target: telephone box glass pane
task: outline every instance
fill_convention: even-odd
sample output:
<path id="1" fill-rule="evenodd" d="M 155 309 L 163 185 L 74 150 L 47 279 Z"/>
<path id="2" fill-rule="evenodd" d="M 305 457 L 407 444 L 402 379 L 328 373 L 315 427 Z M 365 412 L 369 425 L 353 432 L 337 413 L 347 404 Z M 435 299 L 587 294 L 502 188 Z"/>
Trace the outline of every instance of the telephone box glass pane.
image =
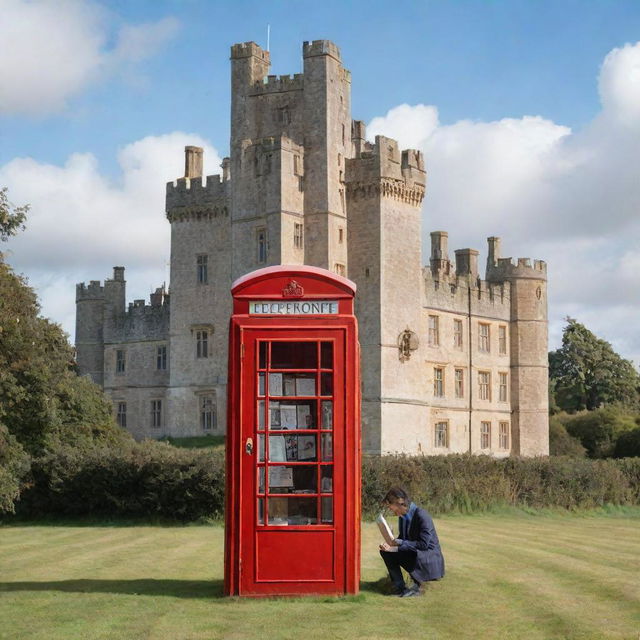
<path id="1" fill-rule="evenodd" d="M 266 369 L 268 342 L 259 342 L 259 369 Z"/>
<path id="2" fill-rule="evenodd" d="M 280 436 L 271 436 L 274 440 L 274 451 L 270 457 L 270 462 L 308 462 L 317 460 L 317 444 L 315 435 L 284 435 Z M 274 459 L 281 456 L 282 445 L 282 439 L 284 442 L 285 460 Z M 279 437 L 281 441 L 276 441 Z"/>
<path id="3" fill-rule="evenodd" d="M 332 434 L 326 433 L 322 435 L 322 461 L 331 461 L 333 458 Z"/>
<path id="4" fill-rule="evenodd" d="M 265 468 L 263 467 L 258 467 L 258 493 L 264 493 L 264 489 L 265 483 L 264 484 L 265 476 Z"/>
<path id="5" fill-rule="evenodd" d="M 265 437 L 263 434 L 259 434 L 261 435 L 258 435 L 258 460 L 259 462 L 263 462 L 265 458 Z"/>
<path id="6" fill-rule="evenodd" d="M 322 415 L 321 416 L 321 421 L 322 429 L 333 429 L 333 402 L 330 400 L 323 400 L 321 404 Z"/>
<path id="7" fill-rule="evenodd" d="M 270 380 L 273 376 L 276 387 L 280 389 L 280 393 L 275 393 L 272 389 L 270 393 L 271 396 L 316 396 L 316 376 L 314 373 L 294 374 L 270 373 Z M 280 376 L 281 382 L 274 379 Z"/>
<path id="8" fill-rule="evenodd" d="M 321 342 L 321 368 L 326 369 L 333 369 L 333 342 Z"/>
<path id="9" fill-rule="evenodd" d="M 265 373 L 261 372 L 258 376 L 258 396 L 264 396 L 265 394 Z"/>
<path id="10" fill-rule="evenodd" d="M 317 401 L 311 400 L 295 401 L 297 402 L 287 401 L 282 402 L 270 400 L 269 404 L 270 430 L 277 430 L 315 429 Z"/>
<path id="11" fill-rule="evenodd" d="M 321 523 L 333 523 L 333 497 L 321 497 Z"/>
<path id="12" fill-rule="evenodd" d="M 282 466 L 269 466 L 269 492 L 278 494 L 287 493 L 317 493 L 317 467 L 314 465 L 297 465 L 292 467 Z"/>
<path id="13" fill-rule="evenodd" d="M 268 521 L 269 525 L 283 526 L 290 525 L 305 525 L 317 523 L 317 509 L 316 498 L 286 497 L 273 497 L 268 499 Z"/>
<path id="14" fill-rule="evenodd" d="M 271 356 L 270 369 L 317 369 L 317 342 L 271 342 Z"/>
<path id="15" fill-rule="evenodd" d="M 328 372 L 324 372 L 320 374 L 320 379 L 321 383 L 320 388 L 320 395 L 325 396 L 331 396 L 333 393 L 333 374 Z"/>
<path id="16" fill-rule="evenodd" d="M 263 430 L 265 426 L 265 400 L 259 400 L 257 404 L 257 413 L 258 429 Z"/>
<path id="17" fill-rule="evenodd" d="M 259 497 L 258 502 L 258 524 L 260 525 L 264 525 L 264 499 Z"/>
<path id="18" fill-rule="evenodd" d="M 325 465 L 321 467 L 321 493 L 332 493 L 333 489 L 333 466 Z"/>

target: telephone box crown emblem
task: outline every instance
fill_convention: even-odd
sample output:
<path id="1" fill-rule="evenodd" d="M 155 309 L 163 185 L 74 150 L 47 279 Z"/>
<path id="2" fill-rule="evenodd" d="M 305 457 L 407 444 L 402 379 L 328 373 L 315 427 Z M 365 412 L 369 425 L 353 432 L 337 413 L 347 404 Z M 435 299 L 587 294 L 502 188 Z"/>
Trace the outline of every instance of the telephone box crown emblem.
<path id="1" fill-rule="evenodd" d="M 294 280 L 291 280 L 288 285 L 283 288 L 282 293 L 283 297 L 288 298 L 301 298 L 304 294 L 304 290 L 302 286 Z"/>

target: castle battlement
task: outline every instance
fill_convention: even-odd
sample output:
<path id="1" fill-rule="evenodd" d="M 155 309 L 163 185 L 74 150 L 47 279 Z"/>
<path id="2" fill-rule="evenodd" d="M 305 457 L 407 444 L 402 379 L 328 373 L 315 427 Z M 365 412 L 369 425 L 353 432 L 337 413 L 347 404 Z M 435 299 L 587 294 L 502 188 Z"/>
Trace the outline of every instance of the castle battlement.
<path id="1" fill-rule="evenodd" d="M 419 207 L 424 197 L 426 181 L 423 153 L 412 149 L 400 151 L 396 140 L 382 136 L 376 136 L 375 144 L 366 146 L 355 158 L 345 160 L 346 171 L 347 195 L 351 198 L 368 197 L 380 193 L 384 196 L 404 200 Z"/>
<path id="2" fill-rule="evenodd" d="M 239 59 L 243 58 L 256 57 L 262 60 L 269 61 L 269 52 L 264 50 L 256 43 L 252 41 L 242 43 L 238 43 L 231 46 L 231 50 L 230 59 Z"/>
<path id="3" fill-rule="evenodd" d="M 324 55 L 329 55 L 341 62 L 341 56 L 340 49 L 332 41 L 326 40 L 315 40 L 313 41 L 305 41 L 303 44 L 303 58 Z"/>
<path id="4" fill-rule="evenodd" d="M 302 90 L 304 85 L 304 74 L 298 73 L 293 75 L 268 75 L 263 80 L 259 80 L 254 83 L 251 94 L 254 95 L 270 93 L 275 93 L 298 90 Z"/>
<path id="5" fill-rule="evenodd" d="M 178 213 L 183 214 L 196 209 L 201 212 L 211 212 L 213 216 L 224 215 L 228 205 L 230 190 L 230 181 L 222 179 L 219 174 L 207 176 L 204 185 L 201 177 L 189 178 L 180 178 L 174 182 L 168 182 L 166 186 L 166 213 L 171 222 Z"/>
<path id="6" fill-rule="evenodd" d="M 464 315 L 470 314 L 496 318 L 505 321 L 509 320 L 511 289 L 510 281 L 492 282 L 468 275 L 457 274 L 450 268 L 434 273 L 430 266 L 425 266 L 422 271 L 424 288 L 424 307 Z"/>
<path id="7" fill-rule="evenodd" d="M 84 282 L 76 284 L 76 303 L 85 300 L 100 300 L 104 299 L 104 288 L 99 281 L 91 280 L 87 286 Z"/>
<path id="8" fill-rule="evenodd" d="M 547 265 L 545 261 L 536 259 L 532 262 L 530 258 L 518 258 L 516 262 L 511 256 L 506 258 L 497 258 L 493 264 L 487 263 L 487 278 L 493 281 L 514 278 L 525 278 L 543 280 L 547 280 Z"/>

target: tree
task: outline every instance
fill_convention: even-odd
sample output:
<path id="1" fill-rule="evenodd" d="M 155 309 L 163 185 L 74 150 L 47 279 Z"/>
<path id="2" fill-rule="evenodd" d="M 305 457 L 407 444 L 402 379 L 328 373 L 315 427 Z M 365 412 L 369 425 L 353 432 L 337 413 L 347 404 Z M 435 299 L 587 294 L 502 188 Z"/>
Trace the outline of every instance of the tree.
<path id="1" fill-rule="evenodd" d="M 573 412 L 586 409 L 592 410 L 607 404 L 617 403 L 636 410 L 640 405 L 640 376 L 630 361 L 623 358 L 616 353 L 608 342 L 597 337 L 583 325 L 571 318 L 567 318 L 567 324 L 563 330 L 562 348 L 549 353 L 550 381 L 556 404 L 564 411 Z"/>
<path id="2" fill-rule="evenodd" d="M 20 494 L 26 476 L 30 469 L 30 463 L 29 456 L 4 425 L 0 423 L 0 514 L 4 512 L 14 513 L 14 505 Z"/>
<path id="3" fill-rule="evenodd" d="M 82 441 L 88 442 L 99 441 L 120 442 L 131 437 L 114 424 L 110 403 L 100 388 L 89 380 L 78 376 L 73 350 L 60 326 L 39 315 L 40 310 L 36 295 L 23 278 L 14 273 L 0 252 L 0 421 L 13 439 L 3 436 L 6 450 L 17 451 L 13 438 L 31 455 L 40 455 L 54 442 L 72 444 Z M 16 207 L 9 202 L 6 187 L 0 190 L 0 240 L 5 241 L 24 227 L 29 206 Z"/>
<path id="4" fill-rule="evenodd" d="M 637 427 L 634 416 L 617 407 L 605 407 L 590 411 L 585 411 L 571 417 L 565 422 L 566 430 L 570 436 L 577 438 L 586 450 L 589 457 L 598 458 L 611 457 L 614 453 L 614 449 L 619 439 L 626 433 L 633 430 Z"/>
<path id="5" fill-rule="evenodd" d="M 29 205 L 24 205 L 16 208 L 8 199 L 7 193 L 8 189 L 5 187 L 0 189 L 0 241 L 7 241 L 9 237 L 13 236 L 19 231 L 24 229 L 26 217 L 29 209 Z"/>
<path id="6" fill-rule="evenodd" d="M 60 326 L 39 315 L 39 307 L 35 293 L 0 257 L 0 420 L 23 447 L 32 455 L 39 455 L 54 441 L 72 443 L 81 440 L 102 440 L 117 441 L 128 436 L 114 424 L 111 406 L 100 388 L 87 379 L 78 376 L 73 350 Z"/>

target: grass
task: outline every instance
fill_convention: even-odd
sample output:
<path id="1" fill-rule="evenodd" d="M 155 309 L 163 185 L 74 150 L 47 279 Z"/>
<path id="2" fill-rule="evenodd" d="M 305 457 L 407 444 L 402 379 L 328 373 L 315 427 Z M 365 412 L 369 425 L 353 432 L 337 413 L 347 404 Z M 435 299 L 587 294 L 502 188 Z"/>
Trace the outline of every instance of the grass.
<path id="1" fill-rule="evenodd" d="M 362 594 L 353 597 L 248 600 L 222 597 L 223 553 L 223 529 L 218 526 L 6 526 L 0 528 L 0 638 L 17 639 L 238 639 L 255 638 L 284 639 L 385 638 L 494 638 L 569 639 L 639 638 L 640 624 L 640 510 L 629 509 L 595 514 L 543 514 L 510 513 L 441 517 L 436 520 L 447 563 L 447 578 L 428 585 L 425 597 L 403 600 L 387 597 L 380 592 L 384 570 L 376 550 L 379 535 L 374 524 L 363 525 Z"/>

